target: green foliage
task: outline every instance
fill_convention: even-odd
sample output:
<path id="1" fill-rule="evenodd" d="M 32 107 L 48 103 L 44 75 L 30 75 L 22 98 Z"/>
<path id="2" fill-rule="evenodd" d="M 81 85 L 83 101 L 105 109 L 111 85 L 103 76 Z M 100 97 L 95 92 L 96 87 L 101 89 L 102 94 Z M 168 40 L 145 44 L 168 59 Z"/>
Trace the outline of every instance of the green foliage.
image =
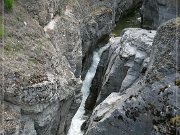
<path id="1" fill-rule="evenodd" d="M 36 58 L 30 57 L 29 60 L 30 61 L 34 64 L 37 64 L 38 62 Z"/>
<path id="2" fill-rule="evenodd" d="M 14 2 L 14 0 L 4 0 L 5 8 L 9 10 L 13 8 Z"/>
<path id="3" fill-rule="evenodd" d="M 14 47 L 14 51 L 19 51 L 23 49 L 23 45 L 19 43 L 17 43 Z"/>
<path id="4" fill-rule="evenodd" d="M 4 35 L 3 22 L 2 16 L 0 16 L 0 40 Z"/>
<path id="5" fill-rule="evenodd" d="M 23 22 L 23 17 L 21 13 L 17 13 L 16 16 L 17 21 Z"/>
<path id="6" fill-rule="evenodd" d="M 38 43 L 37 44 L 35 48 L 35 53 L 39 54 L 40 53 L 42 52 L 43 48 L 43 41 L 41 41 Z"/>
<path id="7" fill-rule="evenodd" d="M 4 50 L 8 51 L 12 51 L 13 50 L 13 46 L 12 42 L 7 42 L 5 46 L 4 45 Z"/>
<path id="8" fill-rule="evenodd" d="M 8 41 L 4 47 L 4 51 L 5 50 L 9 52 L 14 51 L 14 52 L 18 52 L 23 49 L 23 45 L 19 43 L 15 44 L 15 45 L 10 41 Z"/>

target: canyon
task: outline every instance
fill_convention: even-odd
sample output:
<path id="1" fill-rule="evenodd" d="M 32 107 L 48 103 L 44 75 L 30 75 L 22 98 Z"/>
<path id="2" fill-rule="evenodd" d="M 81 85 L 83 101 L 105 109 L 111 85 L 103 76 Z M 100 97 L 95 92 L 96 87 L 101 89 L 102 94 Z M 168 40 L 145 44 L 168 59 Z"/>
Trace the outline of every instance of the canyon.
<path id="1" fill-rule="evenodd" d="M 4 46 L 0 46 L 0 117 L 0 134 L 13 135 L 122 135 L 149 135 L 180 134 L 180 129 L 179 125 L 180 119 L 179 93 L 180 81 L 180 49 L 179 45 L 180 33 L 180 4 L 178 0 L 112 0 L 17 0 L 11 10 L 4 10 L 3 14 L 5 34 L 0 40 Z M 127 28 L 125 25 L 123 30 L 114 34 L 113 32 L 120 21 L 134 11 L 138 12 L 139 18 L 134 18 L 140 24 L 139 28 Z"/>

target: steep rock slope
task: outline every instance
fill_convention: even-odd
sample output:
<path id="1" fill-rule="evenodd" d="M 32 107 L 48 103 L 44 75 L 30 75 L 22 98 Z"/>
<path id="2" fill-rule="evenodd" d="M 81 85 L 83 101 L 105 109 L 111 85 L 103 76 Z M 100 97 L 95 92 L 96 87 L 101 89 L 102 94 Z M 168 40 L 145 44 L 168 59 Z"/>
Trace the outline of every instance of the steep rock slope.
<path id="1" fill-rule="evenodd" d="M 74 93 L 81 83 L 73 74 L 68 66 L 66 58 L 59 54 L 54 46 L 46 37 L 43 28 L 39 25 L 37 21 L 33 19 L 23 7 L 17 2 L 12 11 L 5 12 L 5 29 L 6 33 L 4 41 L 4 46 L 0 48 L 1 54 L 0 60 L 1 66 L 0 76 L 1 96 L 1 121 L 0 127 L 2 132 L 4 132 L 9 135 L 14 134 L 25 135 L 54 135 L 59 134 L 63 135 L 65 132 L 68 119 L 69 110 L 74 98 Z"/>
<path id="2" fill-rule="evenodd" d="M 89 96 L 86 102 L 86 109 L 91 110 L 92 110 L 95 104 L 99 104 L 100 103 L 113 92 L 117 92 L 120 91 L 121 93 L 126 89 L 132 85 L 139 77 L 144 75 L 144 71 L 147 67 L 146 68 L 146 64 L 149 58 L 152 44 L 156 31 L 151 31 L 145 30 L 138 28 L 128 28 L 123 31 L 121 37 L 118 37 L 114 38 L 114 42 L 107 51 L 103 54 L 99 65 L 95 76 L 92 83 Z"/>
<path id="3" fill-rule="evenodd" d="M 142 1 L 142 0 L 116 0 L 118 1 L 112 0 L 114 1 L 106 0 L 102 1 L 98 0 L 99 1 L 95 1 L 89 2 L 89 14 L 84 17 L 81 27 L 82 45 L 83 60 L 82 71 L 82 77 L 83 79 L 85 75 L 91 64 L 93 51 L 94 51 L 108 42 L 109 36 L 111 32 L 115 25 L 115 22 L 121 18 L 122 16 L 127 14 L 130 12 L 139 5 Z"/>
<path id="4" fill-rule="evenodd" d="M 142 8 L 142 21 L 143 27 L 147 28 L 151 28 L 155 29 L 156 28 L 163 23 L 171 19 L 177 17 L 175 16 L 180 16 L 180 1 L 178 0 L 144 0 Z"/>
<path id="5" fill-rule="evenodd" d="M 149 63 L 144 77 L 140 76 L 129 88 L 125 89 L 123 93 L 113 93 L 94 109 L 92 116 L 91 116 L 89 125 L 86 135 L 105 135 L 136 134 L 140 135 L 149 134 L 179 134 L 179 116 L 180 112 L 179 105 L 179 96 L 180 98 L 179 88 L 180 72 L 179 74 L 180 59 L 179 55 L 180 49 L 179 45 L 180 33 L 180 22 L 179 18 L 169 21 L 161 26 L 158 30 L 153 42 L 152 50 Z"/>
<path id="6" fill-rule="evenodd" d="M 108 37 L 112 30 L 114 26 L 116 21 L 124 15 L 128 14 L 133 9 L 137 7 L 143 0 L 102 0 L 91 0 L 93 1 L 85 0 L 56 0 L 46 1 L 38 0 L 28 1 L 20 0 L 21 4 L 28 10 L 29 14 L 39 22 L 41 26 L 45 26 L 49 24 L 49 22 L 54 21 L 50 24 L 57 25 L 57 27 L 49 28 L 50 37 L 53 38 L 52 40 L 57 48 L 63 50 L 62 53 L 68 60 L 68 61 L 73 71 L 78 78 L 81 74 L 83 80 L 91 64 L 92 60 L 92 53 L 98 48 L 105 44 L 104 42 L 108 42 Z M 82 65 L 80 59 L 84 59 Z M 80 72 L 82 67 L 82 73 Z M 82 49 L 82 54 L 80 53 Z M 56 16 L 60 16 L 59 18 Z M 102 44 L 98 44 L 102 42 Z"/>
<path id="7" fill-rule="evenodd" d="M 53 19 L 57 14 L 63 14 L 64 11 L 68 2 L 68 0 L 19 0 L 19 1 L 26 10 L 27 8 L 28 13 L 35 19 L 40 23 L 40 25 L 44 26 L 50 22 L 52 18 Z"/>
<path id="8" fill-rule="evenodd" d="M 1 109 L 2 117 L 6 112 L 11 117 L 11 121 L 7 120 L 9 117 L 0 118 L 6 122 L 2 121 L 1 129 L 7 127 L 4 132 L 8 134 L 53 134 L 59 134 L 63 135 L 67 132 L 71 119 L 78 107 L 80 102 L 80 91 L 81 81 L 78 79 L 81 75 L 82 60 L 85 55 L 91 56 L 91 53 L 97 48 L 96 43 L 104 39 L 104 35 L 108 35 L 114 26 L 116 10 L 119 6 L 118 12 L 122 14 L 126 14 L 126 11 L 135 7 L 141 0 L 124 2 L 118 1 L 75 1 L 71 0 L 67 1 L 61 0 L 44 1 L 40 0 L 36 0 L 27 1 L 21 0 L 17 2 L 12 11 L 5 14 L 5 21 L 6 33 L 4 49 L 1 48 L 1 96 L 2 101 L 4 100 L 5 106 L 2 104 L 1 108 L 5 108 L 5 110 Z M 92 35 L 87 41 L 92 43 L 90 49 L 83 40 L 86 40 L 85 31 L 87 35 Z M 89 22 L 85 22 L 89 19 L 95 22 L 96 29 L 92 31 L 91 29 L 94 29 L 94 25 L 89 26 Z M 90 57 L 83 63 L 90 63 L 92 57 Z M 94 31 L 99 31 L 97 36 Z M 86 68 L 84 74 L 87 72 L 88 66 Z M 88 51 L 84 51 L 87 47 Z M 86 6 L 88 8 L 82 8 Z"/>

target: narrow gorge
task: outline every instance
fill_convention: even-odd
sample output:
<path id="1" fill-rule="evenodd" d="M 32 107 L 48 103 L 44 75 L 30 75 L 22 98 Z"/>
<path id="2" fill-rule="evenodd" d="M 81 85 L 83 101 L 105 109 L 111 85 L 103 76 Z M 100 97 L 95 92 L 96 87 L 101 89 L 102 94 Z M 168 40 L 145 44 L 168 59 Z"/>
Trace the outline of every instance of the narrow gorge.
<path id="1" fill-rule="evenodd" d="M 75 0 L 0 0 L 0 112 L 0 135 L 180 135 L 180 130 L 180 63 L 180 0 Z"/>

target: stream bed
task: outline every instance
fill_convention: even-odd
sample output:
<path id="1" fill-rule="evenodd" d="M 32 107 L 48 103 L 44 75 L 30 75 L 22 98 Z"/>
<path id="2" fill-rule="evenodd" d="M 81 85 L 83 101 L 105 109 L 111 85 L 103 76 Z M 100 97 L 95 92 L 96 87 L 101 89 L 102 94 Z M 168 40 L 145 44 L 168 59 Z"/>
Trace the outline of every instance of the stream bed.
<path id="1" fill-rule="evenodd" d="M 91 83 L 95 75 L 96 71 L 97 68 L 100 60 L 101 55 L 109 46 L 109 44 L 106 45 L 93 53 L 93 61 L 91 66 L 88 71 L 84 80 L 83 83 L 81 90 L 81 91 L 83 95 L 81 104 L 78 110 L 74 116 L 71 123 L 70 128 L 68 132 L 68 135 L 83 135 L 83 131 L 81 131 L 81 126 L 86 119 L 87 121 L 88 116 L 85 115 L 85 110 L 84 105 L 85 107 L 85 102 L 89 94 L 89 90 L 91 85 Z"/>
<path id="2" fill-rule="evenodd" d="M 94 78 L 96 71 L 97 68 L 100 60 L 101 55 L 110 45 L 110 43 L 108 43 L 108 44 L 93 53 L 93 60 L 92 64 L 87 73 L 82 86 L 81 91 L 83 95 L 81 104 L 78 110 L 74 116 L 71 123 L 70 128 L 68 132 L 68 135 L 83 135 L 84 133 L 81 129 L 82 124 L 88 119 L 88 116 L 85 115 L 85 102 L 89 94 L 89 92 L 93 78 Z M 123 18 L 122 18 L 117 22 L 116 26 L 112 32 L 115 36 L 119 36 L 121 32 L 124 28 L 130 28 L 128 27 L 135 28 L 140 28 L 140 24 L 139 15 L 138 11 L 132 12 L 134 13 L 129 14 Z M 113 37 L 108 41 L 113 41 Z"/>

